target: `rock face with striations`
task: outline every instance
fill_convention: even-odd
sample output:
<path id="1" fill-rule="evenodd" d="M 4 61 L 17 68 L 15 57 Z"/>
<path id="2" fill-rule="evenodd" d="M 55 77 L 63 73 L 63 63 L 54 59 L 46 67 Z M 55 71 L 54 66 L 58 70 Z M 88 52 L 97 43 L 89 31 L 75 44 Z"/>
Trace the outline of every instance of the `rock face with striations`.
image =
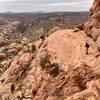
<path id="1" fill-rule="evenodd" d="M 96 46 L 97 44 L 99 51 L 100 49 L 100 0 L 94 0 L 93 6 L 91 7 L 90 12 L 90 16 L 88 22 L 87 20 L 87 24 L 86 22 L 84 26 L 85 32 L 86 32 L 88 36 L 92 37 L 95 42 L 96 40 Z"/>
<path id="2" fill-rule="evenodd" d="M 19 52 L 18 55 L 13 58 L 10 62 L 8 66 L 8 68 L 0 77 L 0 100 L 100 100 L 100 53 L 98 44 L 100 43 L 99 25 L 100 23 L 99 19 L 100 5 L 99 5 L 100 0 L 95 0 L 92 8 L 91 8 L 89 21 L 86 21 L 88 22 L 84 24 L 84 30 L 77 29 L 73 30 L 63 29 L 65 30 L 60 30 L 56 32 L 49 36 L 46 40 L 42 39 L 40 41 L 36 41 L 36 49 L 33 45 L 32 48 L 32 53 L 31 51 Z M 86 42 L 89 46 L 88 47 L 88 52 L 87 49 Z"/>

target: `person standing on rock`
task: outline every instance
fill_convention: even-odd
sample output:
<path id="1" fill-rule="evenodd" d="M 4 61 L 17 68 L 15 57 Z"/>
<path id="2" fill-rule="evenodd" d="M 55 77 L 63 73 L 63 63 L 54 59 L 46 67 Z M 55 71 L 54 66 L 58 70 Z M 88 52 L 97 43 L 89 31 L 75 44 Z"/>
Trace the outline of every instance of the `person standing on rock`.
<path id="1" fill-rule="evenodd" d="M 90 54 L 89 53 L 88 51 L 89 49 L 89 45 L 86 41 L 85 48 L 86 46 L 86 55 Z"/>

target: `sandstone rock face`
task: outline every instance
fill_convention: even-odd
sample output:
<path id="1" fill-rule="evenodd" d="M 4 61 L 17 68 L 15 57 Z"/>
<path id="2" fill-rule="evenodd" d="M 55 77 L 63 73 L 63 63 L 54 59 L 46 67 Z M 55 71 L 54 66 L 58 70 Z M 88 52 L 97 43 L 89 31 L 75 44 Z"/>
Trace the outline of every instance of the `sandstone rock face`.
<path id="1" fill-rule="evenodd" d="M 0 90 L 1 100 L 10 99 L 18 100 L 19 98 L 23 99 L 36 100 L 64 100 L 73 100 L 74 96 L 79 95 L 77 94 L 79 91 L 80 95 L 74 100 L 79 100 L 77 99 L 80 98 L 81 92 L 82 94 L 81 100 L 84 98 L 84 95 L 88 95 L 89 98 L 95 94 L 95 89 L 92 94 L 91 90 L 88 91 L 88 87 L 87 83 L 94 80 L 95 81 L 97 80 L 96 75 L 97 68 L 99 69 L 99 67 L 94 67 L 97 63 L 97 66 L 99 62 L 98 58 L 100 57 L 96 57 L 99 53 L 93 40 L 84 33 L 84 31 L 79 31 L 75 32 L 72 30 L 61 30 L 56 32 L 46 39 L 39 48 L 37 52 L 33 53 L 28 51 L 21 53 L 11 61 L 8 68 L 2 75 L 0 79 L 1 81 L 0 86 Z M 89 52 L 88 56 L 86 53 L 86 49 L 85 45 L 87 40 L 90 45 Z M 99 96 L 95 97 L 92 98 L 98 98 Z M 13 44 L 11 44 L 15 46 L 17 45 Z M 99 88 L 98 85 L 97 88 Z"/>
<path id="2" fill-rule="evenodd" d="M 99 100 L 100 98 L 100 80 L 95 80 L 97 81 L 91 81 L 91 82 L 87 84 L 87 89 L 79 93 L 77 93 L 72 96 L 67 98 L 66 100 Z"/>
<path id="3" fill-rule="evenodd" d="M 58 31 L 49 36 L 48 38 L 39 40 L 34 43 L 28 43 L 28 46 L 25 41 L 28 39 L 23 39 L 22 44 L 23 42 L 23 46 L 17 43 L 13 43 L 9 45 L 9 52 L 16 52 L 17 49 L 23 48 L 22 50 L 18 52 L 18 54 L 11 59 L 5 61 L 1 61 L 0 78 L 0 100 L 100 100 L 100 60 L 99 39 L 100 39 L 99 32 L 99 26 L 100 22 L 99 21 L 99 17 L 92 17 L 95 16 L 99 16 L 100 0 L 95 0 L 95 1 L 92 8 L 91 9 L 90 18 L 88 22 L 84 25 L 84 30 L 77 29 L 73 30 L 69 30 L 67 29 Z M 4 49 L 3 47 L 1 50 L 1 58 L 4 56 L 2 52 Z"/>
<path id="4" fill-rule="evenodd" d="M 85 63 L 89 65 L 90 66 L 94 66 L 97 58 L 95 57 L 98 53 L 98 51 L 95 44 L 91 38 L 87 37 L 85 33 L 83 32 L 85 31 L 74 32 L 71 30 L 62 30 L 57 32 L 56 32 L 50 36 L 49 37 L 44 43 L 40 49 L 38 55 L 40 56 L 37 58 L 40 58 L 48 53 L 48 54 L 50 57 L 50 62 L 51 64 L 56 63 L 60 65 L 61 69 L 65 71 L 66 70 L 67 72 L 68 67 L 72 65 L 76 65 L 80 63 Z M 89 51 L 89 55 L 86 54 L 86 49 L 85 45 L 87 41 L 88 42 L 90 46 Z"/>
<path id="5" fill-rule="evenodd" d="M 26 77 L 27 77 L 25 73 L 26 73 L 26 70 L 29 70 L 32 59 L 32 54 L 28 53 L 23 54 L 21 57 L 16 57 L 15 60 L 11 61 L 9 65 L 8 70 L 4 72 L 2 76 L 0 78 L 0 100 L 6 100 L 4 99 L 12 100 L 12 98 L 15 100 L 15 98 L 14 93 L 12 97 L 10 94 L 11 92 L 12 94 L 15 90 L 17 91 L 17 95 L 16 98 L 22 94 L 20 93 L 21 91 L 18 91 L 19 90 L 21 89 L 21 86 L 19 86 L 23 84 L 22 83 L 25 78 Z M 13 88 L 12 90 L 12 86 L 13 84 Z"/>
<path id="6" fill-rule="evenodd" d="M 86 22 L 84 26 L 85 31 L 87 34 L 88 35 L 93 38 L 94 41 L 98 41 L 99 38 L 100 40 L 100 0 L 94 0 L 93 6 L 91 7 L 90 12 L 90 16 L 88 22 L 87 20 L 87 24 Z M 100 42 L 97 46 L 99 48 L 100 48 L 99 44 L 100 44 Z"/>

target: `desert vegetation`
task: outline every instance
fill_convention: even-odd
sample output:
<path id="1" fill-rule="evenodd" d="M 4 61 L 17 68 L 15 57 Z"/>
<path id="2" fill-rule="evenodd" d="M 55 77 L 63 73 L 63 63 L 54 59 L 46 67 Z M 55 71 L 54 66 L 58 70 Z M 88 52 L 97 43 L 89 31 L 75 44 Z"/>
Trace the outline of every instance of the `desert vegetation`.
<path id="1" fill-rule="evenodd" d="M 89 15 L 89 19 L 87 19 L 88 15 L 88 12 L 68 12 L 46 13 L 0 13 L 0 100 L 99 100 L 100 96 L 100 49 L 99 45 L 100 35 L 100 22 L 98 18 L 93 16 L 99 16 L 100 0 L 93 0 L 95 1 Z"/>

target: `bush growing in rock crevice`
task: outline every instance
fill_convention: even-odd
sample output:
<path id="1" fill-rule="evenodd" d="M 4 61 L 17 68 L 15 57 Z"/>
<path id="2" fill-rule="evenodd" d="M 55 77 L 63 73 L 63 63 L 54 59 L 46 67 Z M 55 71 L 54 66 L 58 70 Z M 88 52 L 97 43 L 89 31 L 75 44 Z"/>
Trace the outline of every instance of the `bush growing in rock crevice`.
<path id="1" fill-rule="evenodd" d="M 30 48 L 32 53 L 35 53 L 36 49 L 36 47 L 33 43 L 31 47 L 32 48 Z"/>
<path id="2" fill-rule="evenodd" d="M 62 89 L 60 88 L 54 88 L 52 92 L 52 95 L 55 96 L 60 96 L 62 92 Z"/>
<path id="3" fill-rule="evenodd" d="M 82 82 L 82 77 L 80 75 L 76 75 L 75 77 L 75 81 L 76 85 L 81 89 L 79 90 L 85 90 L 87 88 L 86 85 L 85 86 Z"/>
<path id="4" fill-rule="evenodd" d="M 31 62 L 25 62 L 20 65 L 22 71 L 21 75 L 22 77 L 24 73 L 29 69 Z"/>
<path id="5" fill-rule="evenodd" d="M 6 54 L 1 53 L 0 56 L 0 62 L 4 60 L 5 58 L 6 60 Z"/>
<path id="6" fill-rule="evenodd" d="M 48 54 L 44 54 L 46 55 L 40 57 L 40 64 L 43 69 L 44 69 L 48 66 L 50 65 L 49 55 Z"/>
<path id="7" fill-rule="evenodd" d="M 55 77 L 59 74 L 59 65 L 56 63 L 53 64 L 49 67 L 51 67 L 50 72 L 50 76 Z"/>

